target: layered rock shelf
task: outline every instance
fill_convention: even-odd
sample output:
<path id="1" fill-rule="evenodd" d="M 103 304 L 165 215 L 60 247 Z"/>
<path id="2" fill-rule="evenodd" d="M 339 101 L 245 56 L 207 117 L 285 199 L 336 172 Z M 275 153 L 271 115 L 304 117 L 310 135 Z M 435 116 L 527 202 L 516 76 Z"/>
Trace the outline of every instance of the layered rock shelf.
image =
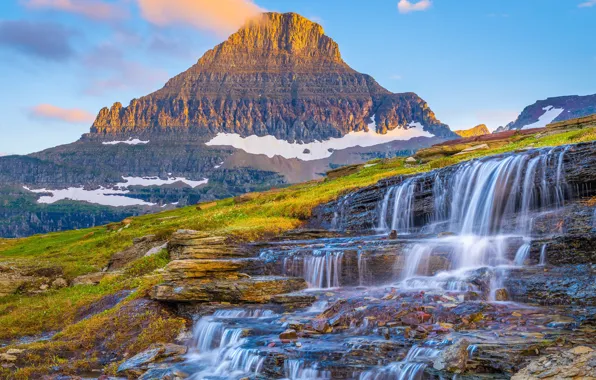
<path id="1" fill-rule="evenodd" d="M 168 250 L 172 260 L 165 269 L 164 279 L 165 283 L 155 286 L 152 292 L 152 298 L 160 301 L 197 303 L 212 302 L 220 302 L 240 304 L 249 303 L 266 303 L 275 299 L 279 303 L 304 301 L 298 297 L 275 297 L 283 294 L 295 292 L 306 288 L 306 283 L 303 278 L 263 275 L 266 270 L 264 262 L 253 255 L 249 247 L 232 243 L 229 239 L 191 230 L 178 230 L 172 237 L 168 245 Z"/>

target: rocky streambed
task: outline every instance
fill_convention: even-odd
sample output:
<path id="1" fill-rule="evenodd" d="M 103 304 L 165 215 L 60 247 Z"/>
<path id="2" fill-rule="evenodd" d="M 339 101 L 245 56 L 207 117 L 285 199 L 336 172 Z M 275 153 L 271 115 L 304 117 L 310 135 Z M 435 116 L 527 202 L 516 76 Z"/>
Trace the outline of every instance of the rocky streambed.
<path id="1" fill-rule="evenodd" d="M 292 232 L 273 241 L 246 245 L 194 231 L 178 231 L 167 246 L 173 261 L 166 267 L 165 282 L 153 288 L 152 298 L 177 307 L 178 313 L 195 321 L 183 355 L 142 355 L 123 363 L 119 373 L 144 378 L 243 379 L 490 379 L 595 378 L 596 310 L 594 203 L 596 192 L 596 143 L 551 149 L 533 150 L 472 161 L 419 176 L 391 178 L 319 208 L 310 225 L 319 229 Z"/>

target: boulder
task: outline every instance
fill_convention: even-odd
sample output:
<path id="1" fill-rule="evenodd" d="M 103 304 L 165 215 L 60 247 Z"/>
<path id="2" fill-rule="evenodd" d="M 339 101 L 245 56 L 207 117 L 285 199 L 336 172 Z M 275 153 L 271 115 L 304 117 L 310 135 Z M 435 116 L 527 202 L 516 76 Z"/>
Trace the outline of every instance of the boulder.
<path id="1" fill-rule="evenodd" d="M 54 289 L 58 289 L 68 287 L 68 283 L 65 279 L 61 278 L 58 278 L 53 281 L 52 280 L 51 287 Z"/>
<path id="2" fill-rule="evenodd" d="M 170 343 L 166 344 L 159 343 L 161 344 L 155 344 L 146 350 L 130 358 L 120 365 L 117 370 L 118 373 L 124 373 L 129 376 L 139 377 L 154 363 L 164 359 L 184 355 L 187 351 L 187 347 Z"/>
<path id="3" fill-rule="evenodd" d="M 506 289 L 500 288 L 502 289 L 497 289 L 495 292 L 495 300 L 498 301 L 508 301 L 509 299 L 508 293 Z"/>
<path id="4" fill-rule="evenodd" d="M 468 355 L 468 349 L 469 343 L 465 338 L 444 349 L 434 361 L 433 368 L 440 371 L 445 371 L 453 373 L 461 373 L 465 371 L 467 365 Z"/>
<path id="5" fill-rule="evenodd" d="M 297 333 L 295 330 L 291 329 L 288 329 L 281 333 L 280 332 L 279 338 L 282 340 L 295 340 L 298 338 Z"/>

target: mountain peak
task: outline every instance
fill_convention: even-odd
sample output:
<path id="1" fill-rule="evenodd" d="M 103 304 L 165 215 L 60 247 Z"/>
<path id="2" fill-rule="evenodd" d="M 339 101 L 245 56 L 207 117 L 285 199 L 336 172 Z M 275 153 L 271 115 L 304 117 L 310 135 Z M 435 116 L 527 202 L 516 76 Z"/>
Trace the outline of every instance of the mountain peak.
<path id="1" fill-rule="evenodd" d="M 379 85 L 372 77 L 353 70 L 342 60 L 338 44 L 324 33 L 322 26 L 295 13 L 264 13 L 250 20 L 228 39 L 207 52 L 191 68 L 169 80 L 163 88 L 139 99 L 134 99 L 128 107 L 115 106 L 102 109 L 91 129 L 92 134 L 112 134 L 179 129 L 195 131 L 200 134 L 213 135 L 221 132 L 238 134 L 243 137 L 271 135 L 281 140 L 309 142 L 341 137 L 351 132 L 367 131 L 372 124 L 376 132 L 383 134 L 397 128 L 405 131 L 417 127 L 420 134 L 426 132 L 446 138 L 454 137 L 452 132 L 438 120 L 424 101 L 413 93 L 393 94 Z"/>
<path id="2" fill-rule="evenodd" d="M 243 71 L 265 68 L 269 69 L 301 71 L 323 70 L 332 68 L 337 69 L 339 65 L 344 69 L 350 69 L 341 58 L 338 44 L 325 34 L 322 26 L 295 13 L 279 13 L 269 12 L 260 15 L 247 21 L 247 23 L 225 41 L 206 53 L 197 63 L 196 69 L 221 70 L 237 70 L 241 67 Z"/>

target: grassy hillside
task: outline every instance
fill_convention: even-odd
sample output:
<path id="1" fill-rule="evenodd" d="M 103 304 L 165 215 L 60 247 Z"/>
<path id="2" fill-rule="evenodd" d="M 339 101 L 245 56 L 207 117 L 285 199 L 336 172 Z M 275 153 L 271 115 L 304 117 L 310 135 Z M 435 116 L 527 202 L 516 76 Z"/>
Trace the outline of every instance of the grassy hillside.
<path id="1" fill-rule="evenodd" d="M 61 272 L 68 281 L 82 274 L 101 271 L 107 264 L 112 255 L 131 245 L 133 238 L 153 234 L 166 238 L 179 228 L 207 231 L 215 235 L 224 235 L 246 241 L 263 239 L 301 226 L 309 217 L 314 207 L 355 189 L 369 185 L 389 176 L 412 174 L 450 165 L 469 159 L 532 147 L 554 146 L 596 140 L 596 127 L 548 135 L 543 133 L 527 136 L 515 136 L 508 144 L 497 149 L 477 151 L 466 155 L 437 158 L 431 161 L 412 166 L 406 165 L 404 159 L 378 160 L 357 168 L 354 173 L 332 179 L 301 184 L 282 189 L 250 194 L 232 199 L 225 199 L 199 207 L 192 206 L 156 214 L 134 217 L 128 223 L 41 235 L 20 239 L 0 239 L 0 273 L 3 266 L 25 271 L 47 269 Z M 33 344 L 31 350 L 42 350 L 45 354 L 35 358 L 29 358 L 31 369 L 19 371 L 16 377 L 25 378 L 36 371 L 51 365 L 51 360 L 66 360 L 64 352 L 80 351 L 88 337 L 100 333 L 101 326 L 112 324 L 118 327 L 119 310 L 145 295 L 148 289 L 162 279 L 153 271 L 166 265 L 169 260 L 165 251 L 155 256 L 142 258 L 133 263 L 120 274 L 105 278 L 98 286 L 84 285 L 47 291 L 35 296 L 12 295 L 0 299 L 0 342 L 50 331 L 63 331 L 53 341 Z M 109 295 L 126 289 L 134 291 L 118 306 L 91 318 L 74 323 L 79 310 Z M 152 340 L 146 336 L 119 342 L 132 352 L 137 352 L 147 347 Z M 160 317 L 147 323 L 161 323 L 161 328 L 180 325 L 180 320 L 175 317 Z"/>

